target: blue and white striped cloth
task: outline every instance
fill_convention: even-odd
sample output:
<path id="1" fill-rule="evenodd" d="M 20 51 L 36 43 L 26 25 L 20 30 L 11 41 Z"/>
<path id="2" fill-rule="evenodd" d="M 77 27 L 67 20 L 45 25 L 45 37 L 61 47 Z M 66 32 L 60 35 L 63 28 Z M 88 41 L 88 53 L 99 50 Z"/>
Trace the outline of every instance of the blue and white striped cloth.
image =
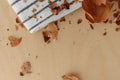
<path id="1" fill-rule="evenodd" d="M 53 21 L 57 20 L 66 15 L 81 7 L 81 2 L 75 2 L 72 6 L 71 4 L 70 9 L 66 10 L 65 9 L 61 11 L 58 15 L 53 15 L 50 10 L 49 8 L 48 1 L 49 0 L 45 0 L 42 2 L 38 2 L 38 0 L 8 0 L 9 3 L 12 7 L 20 19 L 28 30 L 32 33 L 36 31 L 41 28 L 43 28 L 49 23 Z M 33 10 L 34 7 L 35 9 L 35 5 L 39 5 L 39 7 L 38 7 L 36 12 L 33 13 L 37 16 L 38 19 L 32 18 L 30 18 L 28 17 L 33 15 L 32 9 Z M 53 2 L 57 3 L 59 5 L 65 1 L 63 0 L 50 0 Z M 68 2 L 72 2 L 74 0 L 68 0 Z M 42 18 L 39 17 L 42 16 Z M 25 2 L 26 1 L 28 2 Z"/>

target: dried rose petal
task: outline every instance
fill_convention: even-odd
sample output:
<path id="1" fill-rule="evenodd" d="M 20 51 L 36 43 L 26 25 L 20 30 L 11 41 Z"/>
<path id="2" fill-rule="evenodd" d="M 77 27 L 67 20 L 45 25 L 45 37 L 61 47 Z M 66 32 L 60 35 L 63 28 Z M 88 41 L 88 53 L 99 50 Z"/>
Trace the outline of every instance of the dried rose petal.
<path id="1" fill-rule="evenodd" d="M 16 19 L 16 23 L 21 23 L 20 19 L 17 17 Z"/>
<path id="2" fill-rule="evenodd" d="M 84 9 L 86 13 L 85 12 L 86 17 L 89 21 L 93 23 L 96 22 L 101 22 L 106 20 L 107 19 L 108 19 L 109 14 L 111 7 L 109 3 L 105 0 L 84 0 L 82 3 L 83 9 Z"/>
<path id="3" fill-rule="evenodd" d="M 8 39 L 10 41 L 11 47 L 15 47 L 20 44 L 21 40 L 22 42 L 22 37 L 18 38 L 11 36 L 9 36 Z"/>
<path id="4" fill-rule="evenodd" d="M 77 24 L 80 24 L 82 21 L 82 19 L 78 19 Z"/>
<path id="5" fill-rule="evenodd" d="M 64 75 L 62 76 L 63 80 L 80 80 L 76 75 L 70 74 L 66 74 L 68 75 Z"/>
<path id="6" fill-rule="evenodd" d="M 31 63 L 28 61 L 26 61 L 26 63 L 25 61 L 21 67 L 21 71 L 22 70 L 20 73 L 21 76 L 24 76 L 26 74 L 31 73 Z"/>
<path id="7" fill-rule="evenodd" d="M 65 17 L 62 17 L 60 20 L 60 22 L 66 21 Z"/>
<path id="8" fill-rule="evenodd" d="M 119 15 L 116 20 L 116 24 L 119 25 L 120 25 L 120 15 Z"/>
<path id="9" fill-rule="evenodd" d="M 56 24 L 54 23 L 56 22 L 53 22 L 49 24 L 48 25 L 44 30 L 43 33 L 44 41 L 47 43 L 49 43 L 53 40 L 57 40 L 58 30 L 58 28 Z"/>

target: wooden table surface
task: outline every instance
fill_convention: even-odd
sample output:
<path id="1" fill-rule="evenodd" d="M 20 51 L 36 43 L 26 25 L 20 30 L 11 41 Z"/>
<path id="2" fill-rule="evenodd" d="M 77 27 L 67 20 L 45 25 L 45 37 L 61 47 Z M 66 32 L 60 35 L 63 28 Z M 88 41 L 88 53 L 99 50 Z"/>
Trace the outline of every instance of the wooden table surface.
<path id="1" fill-rule="evenodd" d="M 18 31 L 16 31 L 15 26 L 16 22 L 15 21 L 16 15 L 8 4 L 6 0 L 0 0 L 0 80 L 62 80 L 61 76 L 67 73 L 73 73 L 78 74 L 81 79 L 82 80 L 120 80 L 120 31 L 116 32 L 115 29 L 118 26 L 115 24 L 108 24 L 101 23 L 97 24 L 93 24 L 94 28 L 94 30 L 90 29 L 89 22 L 85 19 L 84 12 L 82 9 L 80 9 L 66 16 L 66 21 L 64 22 L 60 22 L 58 23 L 60 30 L 58 36 L 58 40 L 49 44 L 46 44 L 43 39 L 42 32 L 41 30 L 33 34 L 31 34 L 27 31 L 21 27 L 20 26 Z M 26 75 L 22 77 L 19 74 L 21 70 L 20 68 L 24 61 L 30 61 L 32 66 L 32 73 Z M 10 35 L 23 38 L 21 44 L 16 47 L 11 47 L 10 44 L 6 45 L 6 44 L 10 42 L 8 40 L 8 36 L 11 36 Z M 84 21 L 80 24 L 77 24 L 78 19 L 82 19 Z M 106 36 L 102 36 L 105 31 L 106 29 L 107 34 Z M 71 21 L 71 24 L 68 23 Z M 6 30 L 9 29 L 9 31 Z M 35 57 L 38 56 L 38 58 Z"/>

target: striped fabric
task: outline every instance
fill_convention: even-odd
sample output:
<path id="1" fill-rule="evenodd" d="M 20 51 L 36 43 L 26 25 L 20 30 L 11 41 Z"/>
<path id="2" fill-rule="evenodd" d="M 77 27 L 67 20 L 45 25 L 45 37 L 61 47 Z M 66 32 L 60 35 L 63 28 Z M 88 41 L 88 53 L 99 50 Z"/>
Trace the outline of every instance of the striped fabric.
<path id="1" fill-rule="evenodd" d="M 81 7 L 81 2 L 76 2 L 69 7 L 71 8 L 67 10 L 63 9 L 58 15 L 53 15 L 50 10 L 49 8 L 48 1 L 49 0 L 45 0 L 42 2 L 38 2 L 38 0 L 8 0 L 9 3 L 12 7 L 20 19 L 24 24 L 27 29 L 32 33 L 40 29 L 40 28 L 44 28 L 47 24 L 53 21 L 57 20 L 66 15 Z M 53 2 L 57 3 L 59 5 L 63 3 L 65 1 L 63 0 L 50 0 Z M 33 11 L 32 13 L 33 8 L 37 7 L 34 5 L 38 5 L 39 7 L 35 9 L 38 10 L 33 13 Z M 31 17 L 34 13 L 37 17 L 37 19 L 29 17 L 30 15 Z M 68 2 L 72 2 L 72 0 L 68 0 Z"/>

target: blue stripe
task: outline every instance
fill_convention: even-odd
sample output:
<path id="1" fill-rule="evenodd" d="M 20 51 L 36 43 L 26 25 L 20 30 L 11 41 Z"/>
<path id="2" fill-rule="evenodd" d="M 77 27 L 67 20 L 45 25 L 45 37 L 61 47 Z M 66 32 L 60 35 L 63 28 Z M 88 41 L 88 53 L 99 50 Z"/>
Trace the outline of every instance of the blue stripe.
<path id="1" fill-rule="evenodd" d="M 18 15 L 23 12 L 23 11 L 27 9 L 31 6 L 37 2 L 39 1 L 37 0 L 33 2 L 21 10 L 16 14 Z"/>
<path id="2" fill-rule="evenodd" d="M 30 28 L 29 31 L 30 31 L 40 24 L 48 19 L 53 16 L 55 15 L 53 14 L 51 14 L 51 15 L 47 17 L 35 25 Z"/>
<path id="3" fill-rule="evenodd" d="M 14 1 L 11 5 L 12 7 L 14 5 L 20 1 L 22 0 L 18 0 Z"/>

